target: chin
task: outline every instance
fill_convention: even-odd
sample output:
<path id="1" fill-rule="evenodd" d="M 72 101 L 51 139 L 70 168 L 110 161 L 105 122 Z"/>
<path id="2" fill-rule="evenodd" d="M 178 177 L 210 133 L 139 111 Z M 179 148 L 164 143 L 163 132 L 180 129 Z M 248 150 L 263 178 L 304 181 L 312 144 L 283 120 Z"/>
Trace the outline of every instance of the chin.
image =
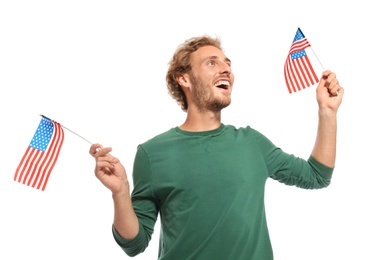
<path id="1" fill-rule="evenodd" d="M 220 111 L 225 108 L 229 106 L 231 104 L 231 100 L 227 101 L 229 102 L 219 102 L 213 103 L 211 107 L 213 108 L 210 110 L 215 111 Z"/>

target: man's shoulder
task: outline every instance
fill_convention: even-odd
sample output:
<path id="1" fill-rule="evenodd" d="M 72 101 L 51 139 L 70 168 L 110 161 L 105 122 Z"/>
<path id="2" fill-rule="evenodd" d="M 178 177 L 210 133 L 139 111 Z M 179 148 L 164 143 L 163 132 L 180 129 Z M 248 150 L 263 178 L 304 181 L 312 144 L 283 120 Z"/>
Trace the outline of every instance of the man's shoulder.
<path id="1" fill-rule="evenodd" d="M 147 140 L 144 143 L 140 144 L 144 146 L 149 145 L 154 145 L 158 143 L 164 142 L 166 140 L 170 139 L 175 133 L 175 129 L 174 127 L 155 135 L 151 138 Z"/>
<path id="2" fill-rule="evenodd" d="M 226 124 L 228 125 L 225 125 L 225 129 L 236 132 L 251 132 L 256 131 L 253 128 L 248 125 L 246 126 L 235 126 L 230 124 Z"/>

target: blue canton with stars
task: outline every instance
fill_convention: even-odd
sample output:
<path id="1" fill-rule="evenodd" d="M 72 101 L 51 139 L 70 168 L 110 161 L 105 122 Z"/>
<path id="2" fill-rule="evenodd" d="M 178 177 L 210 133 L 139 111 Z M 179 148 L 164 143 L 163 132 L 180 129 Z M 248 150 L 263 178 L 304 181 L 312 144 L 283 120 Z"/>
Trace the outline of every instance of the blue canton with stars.
<path id="1" fill-rule="evenodd" d="M 30 147 L 34 148 L 35 149 L 40 150 L 44 152 L 47 148 L 53 134 L 54 128 L 53 122 L 42 117 L 42 119 L 36 131 L 32 140 L 31 139 Z"/>
<path id="2" fill-rule="evenodd" d="M 293 54 L 290 54 L 291 59 L 293 60 L 299 58 L 300 58 L 307 55 L 305 50 L 302 50 L 302 51 L 291 53 Z"/>
<path id="3" fill-rule="evenodd" d="M 294 38 L 293 43 L 302 39 L 306 37 L 304 35 L 301 31 L 299 27 Z"/>
<path id="4" fill-rule="evenodd" d="M 307 55 L 305 51 L 306 50 L 302 50 L 302 51 L 292 53 L 291 55 L 290 53 L 290 58 L 293 60 L 299 58 L 300 58 Z M 301 30 L 300 29 L 299 27 L 294 38 L 293 43 L 296 43 L 294 42 L 299 41 L 305 38 L 305 37 Z"/>

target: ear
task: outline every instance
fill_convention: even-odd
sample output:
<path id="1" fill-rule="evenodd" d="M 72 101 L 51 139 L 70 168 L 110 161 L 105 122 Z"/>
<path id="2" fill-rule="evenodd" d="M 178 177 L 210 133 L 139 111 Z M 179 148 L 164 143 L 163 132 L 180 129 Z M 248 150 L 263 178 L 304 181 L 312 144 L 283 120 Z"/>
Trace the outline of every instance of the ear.
<path id="1" fill-rule="evenodd" d="M 190 86 L 190 84 L 189 75 L 185 73 L 186 74 L 181 74 L 176 77 L 176 79 L 178 83 L 183 89 L 184 90 L 185 88 L 189 88 Z"/>

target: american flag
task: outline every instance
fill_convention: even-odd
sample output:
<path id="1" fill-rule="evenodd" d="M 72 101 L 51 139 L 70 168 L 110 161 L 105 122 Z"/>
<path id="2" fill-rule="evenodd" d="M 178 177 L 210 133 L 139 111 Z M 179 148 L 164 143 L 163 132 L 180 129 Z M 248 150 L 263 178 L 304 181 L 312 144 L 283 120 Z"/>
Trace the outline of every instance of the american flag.
<path id="1" fill-rule="evenodd" d="M 305 37 L 300 28 L 298 28 L 286 60 L 284 68 L 284 74 L 286 83 L 289 93 L 296 92 L 306 88 L 320 81 L 319 80 L 313 68 L 305 50 L 306 48 L 311 47 L 310 43 L 308 41 Z"/>
<path id="2" fill-rule="evenodd" d="M 45 190 L 50 174 L 57 160 L 62 145 L 64 140 L 64 131 L 60 124 L 46 117 L 42 116 L 41 120 L 35 133 L 18 166 L 14 176 L 14 180 L 27 185 L 38 189 Z"/>

